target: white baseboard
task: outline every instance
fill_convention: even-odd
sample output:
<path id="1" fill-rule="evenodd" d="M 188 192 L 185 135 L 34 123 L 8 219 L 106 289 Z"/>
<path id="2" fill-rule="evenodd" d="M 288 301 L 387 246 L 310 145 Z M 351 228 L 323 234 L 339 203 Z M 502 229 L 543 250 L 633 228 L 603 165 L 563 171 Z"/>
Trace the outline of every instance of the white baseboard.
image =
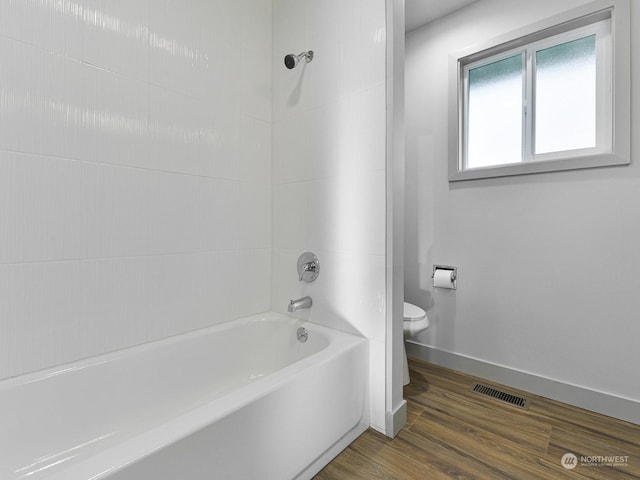
<path id="1" fill-rule="evenodd" d="M 399 407 L 395 411 L 391 412 L 387 411 L 385 417 L 385 434 L 391 438 L 395 438 L 395 437 L 406 423 L 407 419 L 407 404 L 406 400 L 403 400 Z"/>
<path id="2" fill-rule="evenodd" d="M 426 346 L 413 341 L 407 340 L 406 345 L 407 355 L 438 365 L 456 370 L 488 380 L 588 410 L 636 424 L 640 426 L 640 403 L 633 400 L 569 384 L 476 359 Z"/>

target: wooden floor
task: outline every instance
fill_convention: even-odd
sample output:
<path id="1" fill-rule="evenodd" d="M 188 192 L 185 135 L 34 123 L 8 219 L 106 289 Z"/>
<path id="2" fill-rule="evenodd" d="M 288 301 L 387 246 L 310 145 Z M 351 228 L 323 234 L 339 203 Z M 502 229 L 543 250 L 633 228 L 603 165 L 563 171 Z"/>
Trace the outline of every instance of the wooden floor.
<path id="1" fill-rule="evenodd" d="M 316 476 L 315 480 L 371 480 L 375 479 L 414 480 L 463 479 L 513 480 L 602 479 L 640 479 L 640 426 L 624 422 L 513 389 L 506 389 L 531 399 L 530 409 L 526 411 L 468 391 L 469 386 L 480 379 L 410 358 L 411 384 L 404 391 L 408 404 L 408 421 L 394 441 L 372 430 L 367 431 Z M 608 466 L 586 461 L 581 464 L 581 456 L 628 456 L 626 465 Z M 561 458 L 568 452 L 577 455 L 577 466 L 570 471 L 561 465 Z"/>

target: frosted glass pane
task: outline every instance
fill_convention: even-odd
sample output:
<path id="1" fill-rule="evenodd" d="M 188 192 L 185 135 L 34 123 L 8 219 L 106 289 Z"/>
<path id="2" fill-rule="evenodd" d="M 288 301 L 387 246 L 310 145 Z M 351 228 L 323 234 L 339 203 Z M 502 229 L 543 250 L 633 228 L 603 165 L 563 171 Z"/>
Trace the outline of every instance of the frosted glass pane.
<path id="1" fill-rule="evenodd" d="M 468 122 L 467 131 L 467 159 L 465 168 L 473 168 L 519 162 L 522 160 L 522 122 L 523 76 L 522 53 L 493 63 L 469 70 Z"/>
<path id="2" fill-rule="evenodd" d="M 536 52 L 536 102 L 535 131 L 535 153 L 546 153 L 593 147 L 596 146 L 596 42 L 595 34 L 575 41 L 562 44 Z"/>

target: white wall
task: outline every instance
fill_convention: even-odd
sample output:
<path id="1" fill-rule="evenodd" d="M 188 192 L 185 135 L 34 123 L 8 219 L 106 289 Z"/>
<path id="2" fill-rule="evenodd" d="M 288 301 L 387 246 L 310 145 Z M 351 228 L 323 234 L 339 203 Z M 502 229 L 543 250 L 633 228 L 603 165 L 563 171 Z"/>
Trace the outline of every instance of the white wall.
<path id="1" fill-rule="evenodd" d="M 273 32 L 273 184 L 274 204 L 272 310 L 286 312 L 289 299 L 310 295 L 314 302 L 313 309 L 296 313 L 299 317 L 346 331 L 359 332 L 370 339 L 371 422 L 373 427 L 384 432 L 385 424 L 385 146 L 386 123 L 385 96 L 385 0 L 275 0 Z M 307 249 L 317 254 L 321 265 L 319 278 L 313 284 L 299 283 L 296 271 L 296 260 Z M 284 55 L 310 49 L 315 52 L 315 60 L 288 71 L 283 64 Z"/>
<path id="2" fill-rule="evenodd" d="M 271 269 L 271 0 L 176 1 L 124 0 L 26 0 L 0 3 L 0 305 L 0 379 L 269 309 Z"/>
<path id="3" fill-rule="evenodd" d="M 432 325 L 417 341 L 433 348 L 640 402 L 640 384 L 637 380 L 640 351 L 636 342 L 640 335 L 638 292 L 640 288 L 640 228 L 637 220 L 640 209 L 640 116 L 640 96 L 635 88 L 632 94 L 632 162 L 630 166 L 553 173 L 454 183 L 447 182 L 449 54 L 586 2 L 579 0 L 484 0 L 409 34 L 406 42 L 407 132 L 406 182 L 406 299 L 427 309 Z M 430 276 L 433 263 L 456 265 L 459 269 L 458 291 L 433 290 Z M 640 8 L 632 1 L 632 86 L 640 76 Z"/>

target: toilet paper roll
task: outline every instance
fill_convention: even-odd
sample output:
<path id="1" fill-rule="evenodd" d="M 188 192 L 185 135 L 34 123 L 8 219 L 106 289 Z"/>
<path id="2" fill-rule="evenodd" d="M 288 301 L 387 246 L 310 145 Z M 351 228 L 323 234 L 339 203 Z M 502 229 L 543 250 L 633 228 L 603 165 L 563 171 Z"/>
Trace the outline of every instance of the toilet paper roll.
<path id="1" fill-rule="evenodd" d="M 436 269 L 434 275 L 434 287 L 453 289 L 454 287 L 453 276 L 454 274 L 453 270 Z"/>

